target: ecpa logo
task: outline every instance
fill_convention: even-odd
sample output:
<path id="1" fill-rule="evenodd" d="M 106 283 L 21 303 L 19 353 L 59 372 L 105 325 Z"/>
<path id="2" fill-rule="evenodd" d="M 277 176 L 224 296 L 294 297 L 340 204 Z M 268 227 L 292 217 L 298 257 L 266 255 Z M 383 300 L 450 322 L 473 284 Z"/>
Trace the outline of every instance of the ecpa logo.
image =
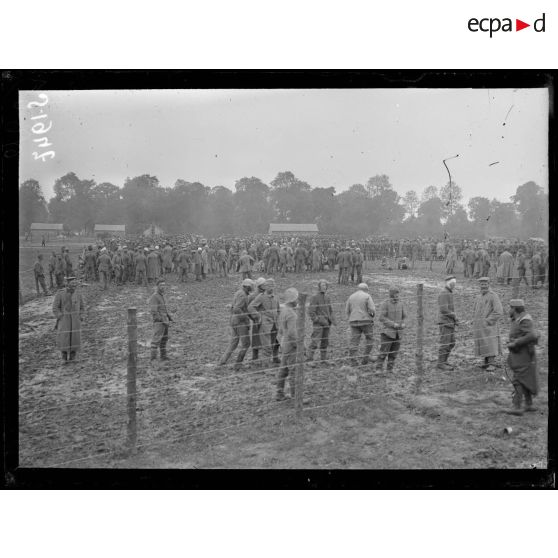
<path id="1" fill-rule="evenodd" d="M 505 32 L 513 32 L 512 18 L 484 18 L 480 19 L 472 18 L 468 22 L 468 29 L 472 32 L 488 32 L 491 39 L 493 34 L 500 31 Z M 541 17 L 535 20 L 532 26 L 535 32 L 545 32 L 545 13 L 543 13 Z M 528 27 L 532 25 L 519 19 L 515 19 L 515 32 L 520 31 Z"/>

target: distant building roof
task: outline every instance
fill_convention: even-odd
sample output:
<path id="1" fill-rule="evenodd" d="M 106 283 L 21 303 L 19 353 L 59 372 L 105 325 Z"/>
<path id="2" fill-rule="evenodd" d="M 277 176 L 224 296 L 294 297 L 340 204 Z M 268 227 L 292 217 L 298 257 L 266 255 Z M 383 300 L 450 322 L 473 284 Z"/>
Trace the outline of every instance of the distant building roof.
<path id="1" fill-rule="evenodd" d="M 120 231 L 125 232 L 125 225 L 114 225 L 96 224 L 94 230 L 97 231 Z"/>
<path id="2" fill-rule="evenodd" d="M 46 230 L 63 230 L 63 224 L 40 223 L 39 223 L 32 223 L 31 226 L 31 230 L 37 230 L 35 229 Z"/>
<path id="3" fill-rule="evenodd" d="M 317 233 L 319 232 L 317 224 L 307 224 L 285 223 L 270 223 L 269 228 L 269 233 L 278 232 L 306 232 Z"/>

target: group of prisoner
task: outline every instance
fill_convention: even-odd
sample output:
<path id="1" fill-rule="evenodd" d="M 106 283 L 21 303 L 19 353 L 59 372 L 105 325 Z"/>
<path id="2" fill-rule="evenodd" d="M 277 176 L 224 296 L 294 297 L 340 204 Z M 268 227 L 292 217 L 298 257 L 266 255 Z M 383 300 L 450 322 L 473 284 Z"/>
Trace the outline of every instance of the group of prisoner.
<path id="1" fill-rule="evenodd" d="M 42 254 L 34 265 L 36 292 L 47 294 L 45 277 L 48 271 L 51 290 L 62 288 L 65 278 L 79 272 L 88 281 L 99 281 L 106 290 L 111 283 L 119 286 L 132 282 L 140 285 L 154 284 L 161 276 L 169 279 L 171 274 L 180 282 L 186 282 L 191 278 L 200 281 L 212 276 L 226 276 L 232 272 L 240 273 L 243 278 L 252 278 L 252 274 L 298 273 L 332 271 L 338 268 L 338 284 L 358 284 L 362 282 L 363 266 L 365 261 L 379 260 L 383 268 L 413 269 L 418 260 L 444 259 L 446 274 L 456 274 L 458 261 L 463 268 L 463 278 L 476 279 L 492 274 L 499 283 L 522 282 L 535 288 L 548 282 L 548 252 L 543 243 L 532 241 L 447 241 L 429 239 L 375 240 L 359 240 L 333 239 L 324 237 L 280 239 L 267 238 L 233 239 L 207 239 L 189 237 L 187 241 L 179 236 L 156 239 L 124 239 L 114 238 L 86 247 L 80 255 L 76 266 L 72 263 L 68 249 L 63 246 L 60 254 L 53 250 L 46 270 Z"/>

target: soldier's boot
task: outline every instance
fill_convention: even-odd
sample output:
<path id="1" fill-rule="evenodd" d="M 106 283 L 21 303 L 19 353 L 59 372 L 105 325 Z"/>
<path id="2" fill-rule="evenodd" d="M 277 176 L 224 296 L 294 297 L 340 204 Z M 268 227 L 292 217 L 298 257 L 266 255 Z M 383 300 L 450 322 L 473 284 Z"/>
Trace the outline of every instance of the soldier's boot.
<path id="1" fill-rule="evenodd" d="M 328 360 L 327 359 L 327 351 L 325 350 L 321 350 L 320 353 L 320 358 L 322 366 L 328 366 L 329 364 Z"/>
<path id="2" fill-rule="evenodd" d="M 259 349 L 255 348 L 257 349 L 252 349 L 252 361 L 258 361 L 259 351 Z"/>
<path id="3" fill-rule="evenodd" d="M 289 381 L 290 395 L 293 400 L 295 399 L 296 388 L 295 387 L 295 380 L 292 374 L 289 377 Z"/>
<path id="4" fill-rule="evenodd" d="M 315 367 L 314 358 L 314 349 L 312 348 L 308 348 L 306 352 L 306 356 L 305 361 L 311 368 Z"/>
<path id="5" fill-rule="evenodd" d="M 67 364 L 68 360 L 68 356 L 67 352 L 63 351 L 62 352 L 62 356 L 63 364 Z"/>
<path id="6" fill-rule="evenodd" d="M 157 359 L 157 346 L 152 345 L 151 347 L 150 356 L 150 360 L 153 361 Z"/>
<path id="7" fill-rule="evenodd" d="M 515 387 L 512 399 L 512 408 L 507 413 L 518 416 L 520 416 L 524 413 L 521 409 L 521 405 L 522 395 L 520 386 L 513 386 Z"/>
<path id="8" fill-rule="evenodd" d="M 529 412 L 534 412 L 538 409 L 533 405 L 532 395 L 529 391 L 524 388 L 523 388 L 525 400 L 525 406 L 524 411 Z"/>
<path id="9" fill-rule="evenodd" d="M 285 378 L 279 378 L 277 381 L 276 401 L 283 401 L 287 399 L 284 393 L 285 382 Z"/>
<path id="10" fill-rule="evenodd" d="M 363 356 L 361 364 L 363 365 L 363 366 L 368 364 L 370 361 L 370 359 L 368 355 L 364 355 L 366 356 Z"/>
<path id="11" fill-rule="evenodd" d="M 170 360 L 167 353 L 166 347 L 160 347 L 160 357 L 161 361 L 168 361 Z"/>
<path id="12" fill-rule="evenodd" d="M 376 363 L 375 369 L 377 370 L 375 371 L 382 372 L 383 370 L 383 360 L 379 358 Z"/>
<path id="13" fill-rule="evenodd" d="M 395 361 L 393 360 L 389 360 L 389 358 L 387 364 L 386 368 L 387 372 L 392 372 L 394 367 Z"/>
<path id="14" fill-rule="evenodd" d="M 240 371 L 242 368 L 242 364 L 245 357 L 245 355 L 247 351 L 245 350 L 241 350 L 238 354 L 236 361 L 234 365 L 234 371 Z"/>
<path id="15" fill-rule="evenodd" d="M 75 356 L 77 354 L 73 351 L 70 351 L 69 356 L 69 361 L 73 361 L 75 360 Z"/>

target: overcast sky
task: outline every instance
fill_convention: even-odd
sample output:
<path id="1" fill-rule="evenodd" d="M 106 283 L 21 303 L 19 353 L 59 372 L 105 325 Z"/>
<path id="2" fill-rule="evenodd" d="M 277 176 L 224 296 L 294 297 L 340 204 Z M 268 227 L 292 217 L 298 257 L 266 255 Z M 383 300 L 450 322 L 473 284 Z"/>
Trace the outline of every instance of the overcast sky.
<path id="1" fill-rule="evenodd" d="M 460 158 L 448 161 L 454 181 L 463 189 L 464 197 L 485 196 L 508 201 L 519 185 L 531 180 L 548 189 L 548 93 L 546 89 L 436 90 L 403 89 L 349 90 L 324 89 L 318 90 L 225 90 L 45 91 L 49 101 L 46 106 L 27 108 L 29 101 L 40 101 L 37 91 L 20 92 L 20 182 L 30 178 L 38 179 L 47 198 L 51 198 L 55 179 L 73 170 L 80 177 L 122 186 L 126 177 L 148 174 L 155 175 L 163 186 L 173 186 L 177 179 L 202 182 L 206 186 L 222 185 L 234 190 L 235 181 L 245 176 L 256 176 L 268 184 L 279 172 L 288 170 L 314 187 L 335 187 L 338 193 L 377 174 L 387 174 L 396 191 L 402 195 L 411 188 L 420 193 L 427 185 L 442 186 L 449 180 L 441 159 L 459 154 Z M 32 124 L 53 122 L 47 136 L 53 145 L 40 150 L 32 140 L 42 137 L 31 133 Z M 54 159 L 34 160 L 32 152 L 56 151 Z M 29 119 L 43 114 L 48 118 Z"/>

